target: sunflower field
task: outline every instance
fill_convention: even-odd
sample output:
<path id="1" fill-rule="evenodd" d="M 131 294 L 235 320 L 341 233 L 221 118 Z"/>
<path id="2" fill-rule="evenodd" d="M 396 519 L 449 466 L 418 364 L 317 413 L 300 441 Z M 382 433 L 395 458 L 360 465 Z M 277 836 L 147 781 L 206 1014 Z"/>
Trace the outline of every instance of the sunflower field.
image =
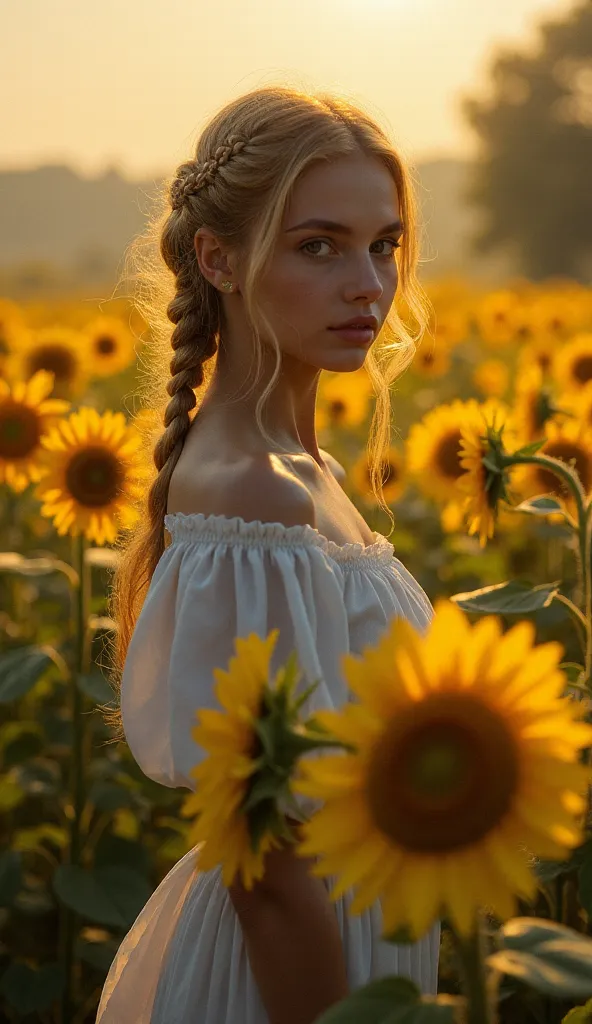
<path id="1" fill-rule="evenodd" d="M 423 645 L 401 619 L 366 662 L 347 665 L 349 687 L 368 702 L 293 729 L 295 717 L 283 724 L 312 749 L 325 731 L 351 750 L 304 765 L 293 788 L 326 801 L 323 811 L 303 829 L 303 851 L 326 857 L 318 873 L 343 873 L 342 886 L 355 881 L 359 908 L 384 891 L 386 925 L 399 942 L 416 937 L 443 911 L 438 1004 L 424 1005 L 420 1021 L 490 1024 L 461 1001 L 484 999 L 484 974 L 468 968 L 463 937 L 470 933 L 472 894 L 483 910 L 481 940 L 501 1024 L 581 1024 L 592 1016 L 592 773 L 592 291 L 570 280 L 516 281 L 490 291 L 457 277 L 427 283 L 434 319 L 411 364 L 392 388 L 393 435 L 383 470 L 384 496 L 396 519 L 392 539 L 397 555 L 426 591 L 436 610 L 432 631 Z M 220 859 L 224 836 L 210 836 L 190 821 L 200 801 L 144 777 L 125 743 L 115 743 L 105 718 L 115 696 L 108 676 L 115 624 L 109 616 L 109 586 L 120 536 L 137 521 L 139 501 L 156 475 L 150 454 L 162 428 L 159 411 L 135 405 L 149 329 L 128 300 L 18 303 L 0 299 L 0 1022 L 94 1023 L 103 982 L 123 937 L 163 877 L 197 840 L 209 840 L 212 865 Z M 372 388 L 365 370 L 321 376 L 317 408 L 318 441 L 346 470 L 341 484 L 373 530 L 388 528 L 368 480 L 366 442 L 372 415 Z M 418 803 L 414 789 L 385 792 L 385 779 L 400 778 L 412 759 L 417 783 L 433 802 L 443 791 L 461 793 L 434 830 L 435 802 Z M 438 731 L 443 709 L 465 745 L 463 763 Z M 244 659 L 268 657 L 273 639 L 251 638 L 240 647 Z M 437 739 L 421 758 L 416 741 L 418 723 Z M 363 1016 L 327 1016 L 327 1022 L 400 1019 L 396 1016 Z M 397 687 L 384 684 L 386 659 L 397 664 Z M 400 902 L 400 877 L 414 898 L 412 906 Z M 250 850 L 244 868 L 256 876 L 259 861 Z M 389 708 L 398 727 L 390 732 L 381 725 Z M 270 847 L 259 818 L 260 852 Z M 453 834 L 455 857 L 444 861 Z M 364 778 L 368 801 L 357 800 Z M 510 918 L 531 922 L 522 932 Z M 351 854 L 363 835 L 361 858 Z"/>

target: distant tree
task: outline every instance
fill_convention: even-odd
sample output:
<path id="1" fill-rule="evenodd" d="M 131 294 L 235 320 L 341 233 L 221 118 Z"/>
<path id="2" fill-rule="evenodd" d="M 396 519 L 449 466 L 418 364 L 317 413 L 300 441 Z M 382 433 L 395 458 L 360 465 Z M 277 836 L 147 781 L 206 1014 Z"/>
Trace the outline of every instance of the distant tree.
<path id="1" fill-rule="evenodd" d="M 565 19 L 542 23 L 540 45 L 536 53 L 527 55 L 512 51 L 499 52 L 492 67 L 493 95 L 489 102 L 465 97 L 461 104 L 464 116 L 481 138 L 482 153 L 470 171 L 465 200 L 479 207 L 484 215 L 483 228 L 469 240 L 476 253 L 485 253 L 501 247 L 514 249 L 525 274 L 536 281 L 548 276 L 569 276 L 586 283 L 592 272 L 592 0 L 585 0 L 572 9 Z"/>

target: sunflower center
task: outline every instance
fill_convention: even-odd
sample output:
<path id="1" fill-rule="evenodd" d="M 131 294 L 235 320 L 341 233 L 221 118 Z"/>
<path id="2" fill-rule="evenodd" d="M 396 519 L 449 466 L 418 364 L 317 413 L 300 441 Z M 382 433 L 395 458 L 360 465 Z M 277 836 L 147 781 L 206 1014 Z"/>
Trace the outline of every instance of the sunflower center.
<path id="1" fill-rule="evenodd" d="M 383 487 L 394 482 L 398 479 L 398 470 L 394 463 L 389 460 L 383 460 L 381 463 L 381 482 Z"/>
<path id="2" fill-rule="evenodd" d="M 66 485 L 73 498 L 81 505 L 96 508 L 109 505 L 119 494 L 124 481 L 124 469 L 111 451 L 98 447 L 89 447 L 75 453 L 69 462 L 66 472 Z"/>
<path id="3" fill-rule="evenodd" d="M 39 370 L 46 370 L 55 373 L 56 381 L 69 382 L 74 378 L 76 371 L 76 363 L 75 358 L 71 352 L 63 346 L 50 344 L 37 347 L 29 354 L 27 361 L 29 377 Z"/>
<path id="4" fill-rule="evenodd" d="M 584 355 L 576 360 L 573 366 L 573 373 L 575 378 L 583 384 L 592 379 L 592 355 Z"/>
<path id="5" fill-rule="evenodd" d="M 556 458 L 568 464 L 573 458 L 576 471 L 587 494 L 592 486 L 592 473 L 590 456 L 587 450 L 574 442 L 564 439 L 559 439 L 545 445 L 542 454 Z M 536 475 L 545 491 L 564 495 L 571 494 L 566 483 L 553 473 L 543 467 L 538 467 Z"/>
<path id="6" fill-rule="evenodd" d="M 347 409 L 346 403 L 340 399 L 334 399 L 329 402 L 330 413 L 331 417 L 336 420 L 340 420 L 343 419 Z"/>
<path id="7" fill-rule="evenodd" d="M 106 335 L 98 338 L 95 343 L 96 350 L 101 355 L 110 355 L 116 348 L 114 340 L 111 336 Z"/>
<path id="8" fill-rule="evenodd" d="M 437 463 L 444 476 L 454 479 L 459 477 L 465 472 L 460 462 L 461 455 L 459 450 L 461 445 L 461 432 L 455 429 L 443 436 L 438 445 L 436 455 Z"/>
<path id="9" fill-rule="evenodd" d="M 38 445 L 40 434 L 39 420 L 33 409 L 8 399 L 0 405 L 0 457 L 7 460 L 27 457 Z"/>
<path id="10" fill-rule="evenodd" d="M 478 699 L 463 692 L 448 692 L 430 696 L 401 710 L 386 727 L 383 735 L 371 754 L 367 777 L 367 796 L 372 815 L 379 829 L 397 844 L 411 851 L 427 853 L 447 852 L 477 842 L 498 825 L 510 807 L 517 788 L 519 773 L 517 750 L 512 734 L 500 715 Z"/>

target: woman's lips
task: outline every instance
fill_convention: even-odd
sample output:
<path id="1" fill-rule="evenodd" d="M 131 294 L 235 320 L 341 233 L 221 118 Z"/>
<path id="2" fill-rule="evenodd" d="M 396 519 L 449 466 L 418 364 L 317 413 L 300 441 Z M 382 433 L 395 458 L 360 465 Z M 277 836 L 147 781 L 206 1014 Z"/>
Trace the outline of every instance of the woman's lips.
<path id="1" fill-rule="evenodd" d="M 344 340 L 359 345 L 367 345 L 374 339 L 374 331 L 372 327 L 356 328 L 328 328 Z"/>

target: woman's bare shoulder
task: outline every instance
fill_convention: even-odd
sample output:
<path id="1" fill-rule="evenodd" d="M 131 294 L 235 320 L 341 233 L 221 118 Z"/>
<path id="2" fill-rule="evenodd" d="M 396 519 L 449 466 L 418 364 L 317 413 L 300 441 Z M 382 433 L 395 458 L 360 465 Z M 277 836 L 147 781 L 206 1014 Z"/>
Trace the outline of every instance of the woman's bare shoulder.
<path id="1" fill-rule="evenodd" d="M 315 508 L 312 496 L 305 483 L 290 471 L 272 454 L 261 455 L 242 459 L 231 466 L 221 463 L 217 467 L 209 466 L 207 472 L 174 475 L 170 482 L 167 509 L 168 513 L 201 513 L 205 515 L 222 515 L 228 518 L 239 517 L 247 521 L 280 522 L 287 526 L 306 524 L 316 526 Z"/>

